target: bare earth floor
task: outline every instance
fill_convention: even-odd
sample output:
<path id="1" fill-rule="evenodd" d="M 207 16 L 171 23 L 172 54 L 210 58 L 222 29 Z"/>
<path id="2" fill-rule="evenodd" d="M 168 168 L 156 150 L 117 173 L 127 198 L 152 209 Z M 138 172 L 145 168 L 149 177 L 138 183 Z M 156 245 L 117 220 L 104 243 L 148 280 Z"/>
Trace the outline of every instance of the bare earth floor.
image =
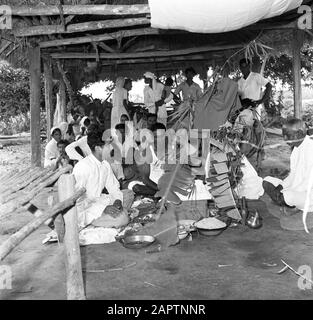
<path id="1" fill-rule="evenodd" d="M 280 275 L 276 273 L 283 267 L 281 258 L 296 269 L 301 265 L 313 266 L 313 239 L 311 234 L 307 234 L 303 231 L 287 231 L 282 229 L 277 218 L 272 213 L 280 209 L 273 205 L 265 195 L 262 199 L 267 205 L 270 213 L 264 216 L 263 227 L 257 230 L 242 227 L 230 228 L 217 237 L 194 236 L 192 241 L 183 240 L 177 245 L 159 253 L 147 254 L 144 249 L 134 250 L 124 248 L 120 243 L 90 246 L 81 248 L 83 268 L 89 270 L 97 270 L 119 269 L 97 273 L 84 272 L 84 276 L 87 298 L 111 300 L 128 299 L 181 299 L 185 300 L 194 299 L 313 299 L 313 290 L 300 290 L 297 285 L 298 277 L 290 270 Z M 63 246 L 57 244 L 41 245 L 42 240 L 49 229 L 43 226 L 22 242 L 2 263 L 12 266 L 13 273 L 12 290 L 0 290 L 0 299 L 66 299 Z M 288 149 L 276 149 L 268 152 L 264 164 L 266 175 L 271 168 L 287 168 L 289 156 Z M 7 238 L 8 234 L 0 236 L 0 242 Z"/>

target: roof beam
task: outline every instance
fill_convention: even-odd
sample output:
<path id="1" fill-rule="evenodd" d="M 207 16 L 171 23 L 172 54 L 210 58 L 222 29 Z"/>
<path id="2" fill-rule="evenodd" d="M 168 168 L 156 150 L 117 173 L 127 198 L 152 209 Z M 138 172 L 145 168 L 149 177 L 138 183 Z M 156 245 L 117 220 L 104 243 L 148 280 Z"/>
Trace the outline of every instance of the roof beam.
<path id="1" fill-rule="evenodd" d="M 147 28 L 140 28 L 142 29 L 124 30 L 118 31 L 116 32 L 99 35 L 79 37 L 59 39 L 50 41 L 40 42 L 40 48 L 46 48 L 58 46 L 63 46 L 77 44 L 86 43 L 97 42 L 116 39 L 120 37 L 129 37 L 143 35 L 156 35 L 160 33 L 159 29 Z"/>
<path id="2" fill-rule="evenodd" d="M 108 15 L 112 16 L 127 15 L 150 14 L 150 10 L 148 5 L 142 5 L 138 4 L 136 5 L 63 5 L 62 7 L 64 15 Z M 44 16 L 59 15 L 60 11 L 58 6 L 46 5 L 42 5 L 38 6 L 22 6 L 12 7 L 12 15 L 19 16 Z"/>
<path id="3" fill-rule="evenodd" d="M 229 49 L 242 48 L 244 44 L 238 44 L 234 45 L 214 46 L 208 46 L 189 48 L 185 49 L 162 51 L 139 52 L 125 53 L 100 53 L 100 59 L 114 59 L 141 58 L 145 58 L 149 57 L 153 58 L 158 57 L 165 57 L 185 55 L 196 53 L 214 51 L 225 50 Z M 95 59 L 97 56 L 93 53 L 68 52 L 67 52 L 65 53 L 51 53 L 51 57 L 55 59 Z"/>
<path id="4" fill-rule="evenodd" d="M 150 20 L 146 18 L 128 18 L 124 19 L 117 19 L 97 21 L 92 21 L 81 23 L 67 25 L 66 29 L 65 31 L 62 25 L 43 25 L 21 28 L 13 30 L 15 36 L 18 37 L 33 36 L 53 34 L 69 34 L 77 32 L 82 32 L 96 30 L 101 30 L 115 28 L 121 28 L 126 27 L 137 26 L 150 25 Z"/>

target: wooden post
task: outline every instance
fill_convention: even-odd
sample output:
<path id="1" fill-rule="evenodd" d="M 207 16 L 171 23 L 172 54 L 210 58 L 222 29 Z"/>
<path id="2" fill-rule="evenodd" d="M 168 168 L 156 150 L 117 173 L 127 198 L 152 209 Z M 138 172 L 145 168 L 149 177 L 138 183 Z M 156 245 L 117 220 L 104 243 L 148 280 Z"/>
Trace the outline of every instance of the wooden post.
<path id="1" fill-rule="evenodd" d="M 293 31 L 293 43 L 292 47 L 293 51 L 293 70 L 294 92 L 294 116 L 299 119 L 301 118 L 302 114 L 302 100 L 301 79 L 301 61 L 300 52 L 302 45 L 302 35 L 301 30 L 297 29 Z"/>
<path id="2" fill-rule="evenodd" d="M 53 119 L 53 105 L 52 101 L 53 95 L 53 86 L 52 75 L 51 60 L 48 60 L 44 61 L 44 69 L 45 89 L 45 103 L 46 111 L 47 131 L 47 141 L 50 141 L 50 132 L 52 127 Z"/>
<path id="3" fill-rule="evenodd" d="M 41 85 L 40 81 L 41 69 L 41 63 L 40 50 L 39 46 L 35 45 L 36 46 L 30 46 L 28 51 L 29 57 L 30 84 L 30 101 L 31 123 L 31 162 L 32 166 L 41 166 L 41 152 L 40 129 L 40 107 Z"/>
<path id="4" fill-rule="evenodd" d="M 66 272 L 67 294 L 67 300 L 86 300 L 85 296 L 83 279 L 82 272 L 80 249 L 79 245 L 78 230 L 78 223 L 76 207 L 72 207 L 64 216 L 65 226 L 65 232 L 64 241 L 66 256 Z M 59 201 L 63 201 L 70 197 L 74 194 L 74 176 L 69 174 L 64 174 L 59 178 L 58 183 L 58 187 Z"/>
<path id="5" fill-rule="evenodd" d="M 59 92 L 60 98 L 61 116 L 61 120 L 62 122 L 66 122 L 67 120 L 67 114 L 66 97 L 66 88 L 63 78 L 62 80 L 62 76 L 60 76 L 59 83 Z"/>

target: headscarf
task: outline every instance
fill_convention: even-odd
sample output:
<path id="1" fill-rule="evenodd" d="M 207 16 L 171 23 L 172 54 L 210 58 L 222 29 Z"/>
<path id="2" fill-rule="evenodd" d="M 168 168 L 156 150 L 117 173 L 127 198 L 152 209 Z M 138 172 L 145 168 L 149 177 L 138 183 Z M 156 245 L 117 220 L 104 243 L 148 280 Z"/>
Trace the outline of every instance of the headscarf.
<path id="1" fill-rule="evenodd" d="M 59 124 L 59 128 L 61 131 L 62 139 L 66 139 L 65 138 L 68 128 L 69 124 L 66 122 L 62 122 Z"/>
<path id="2" fill-rule="evenodd" d="M 51 136 L 52 136 L 55 130 L 58 129 L 60 130 L 61 129 L 57 126 L 55 126 L 51 128 L 50 132 Z M 61 132 L 62 132 L 62 131 L 61 130 Z"/>
<path id="3" fill-rule="evenodd" d="M 156 77 L 153 73 L 148 71 L 149 72 L 145 72 L 144 75 L 145 78 L 156 79 Z"/>
<path id="4" fill-rule="evenodd" d="M 79 122 L 81 128 L 86 126 L 84 124 L 84 123 L 87 118 L 88 120 L 88 116 L 85 116 L 81 119 L 80 124 Z"/>

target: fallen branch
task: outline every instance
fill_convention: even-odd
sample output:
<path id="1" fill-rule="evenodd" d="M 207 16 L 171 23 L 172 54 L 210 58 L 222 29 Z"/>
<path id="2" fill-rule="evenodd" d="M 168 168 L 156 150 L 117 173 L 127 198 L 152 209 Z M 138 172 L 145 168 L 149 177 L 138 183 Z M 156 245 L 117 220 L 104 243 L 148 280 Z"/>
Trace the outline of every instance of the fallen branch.
<path id="1" fill-rule="evenodd" d="M 67 209 L 69 209 L 74 206 L 78 198 L 79 198 L 85 193 L 85 189 L 83 188 L 78 190 L 75 194 L 66 200 L 57 204 L 51 209 L 45 212 L 27 224 L 18 231 L 9 237 L 6 241 L 1 244 L 0 249 L 0 262 L 23 240 L 34 231 L 39 228 L 40 225 L 50 218 L 51 218 Z"/>

